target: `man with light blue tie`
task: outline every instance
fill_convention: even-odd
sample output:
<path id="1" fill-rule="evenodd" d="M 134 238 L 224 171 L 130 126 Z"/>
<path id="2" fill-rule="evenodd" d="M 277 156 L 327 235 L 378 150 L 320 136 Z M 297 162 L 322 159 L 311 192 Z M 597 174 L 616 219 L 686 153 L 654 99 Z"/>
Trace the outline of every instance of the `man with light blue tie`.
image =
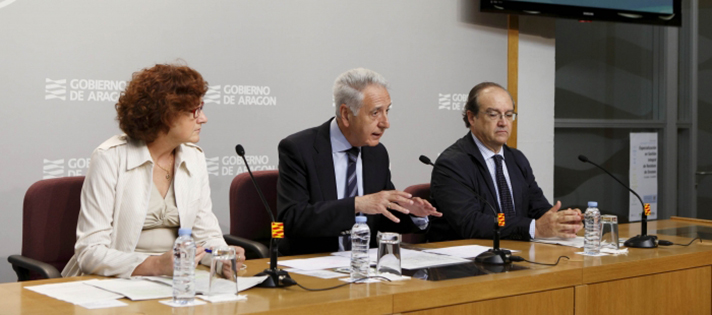
<path id="1" fill-rule="evenodd" d="M 386 80 L 376 72 L 358 67 L 341 74 L 336 80 L 334 86 L 334 98 L 336 106 L 336 116 L 320 126 L 301 131 L 282 140 L 279 145 L 278 217 L 285 225 L 285 240 L 280 243 L 280 253 L 284 255 L 330 252 L 350 249 L 349 232 L 355 221 L 355 215 L 366 215 L 372 232 L 371 247 L 375 247 L 376 231 L 391 231 L 405 233 L 425 230 L 428 225 L 428 216 L 442 216 L 428 201 L 396 190 L 391 181 L 388 154 L 380 139 L 390 124 L 388 118 L 391 103 Z"/>
<path id="2" fill-rule="evenodd" d="M 552 206 L 547 200 L 535 180 L 530 164 L 522 152 L 506 145 L 512 129 L 512 124 L 517 116 L 511 95 L 497 83 L 485 82 L 475 86 L 470 92 L 463 114 L 463 120 L 470 131 L 441 154 L 435 162 L 431 179 L 431 196 L 434 204 L 445 215 L 441 218 L 433 218 L 428 235 L 428 241 L 439 241 L 476 238 L 493 238 L 495 214 L 486 204 L 473 195 L 473 191 L 485 198 L 497 211 L 505 214 L 505 226 L 500 229 L 502 239 L 528 240 L 538 237 L 552 237 L 573 238 L 582 227 L 582 215 L 579 209 L 570 209 L 559 211 L 561 203 Z"/>

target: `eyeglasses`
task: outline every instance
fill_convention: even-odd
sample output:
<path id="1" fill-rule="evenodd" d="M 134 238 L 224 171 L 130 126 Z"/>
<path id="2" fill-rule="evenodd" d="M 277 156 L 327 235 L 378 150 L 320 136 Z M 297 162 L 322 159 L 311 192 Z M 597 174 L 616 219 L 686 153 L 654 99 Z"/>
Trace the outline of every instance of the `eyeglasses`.
<path id="1" fill-rule="evenodd" d="M 195 119 L 197 119 L 203 111 L 204 103 L 202 100 L 199 107 L 198 107 L 192 111 L 193 117 Z"/>
<path id="2" fill-rule="evenodd" d="M 515 120 L 518 113 L 514 112 L 510 112 L 502 113 L 495 111 L 486 111 L 484 113 L 487 118 L 492 121 L 497 121 L 501 119 L 505 119 L 510 122 Z"/>

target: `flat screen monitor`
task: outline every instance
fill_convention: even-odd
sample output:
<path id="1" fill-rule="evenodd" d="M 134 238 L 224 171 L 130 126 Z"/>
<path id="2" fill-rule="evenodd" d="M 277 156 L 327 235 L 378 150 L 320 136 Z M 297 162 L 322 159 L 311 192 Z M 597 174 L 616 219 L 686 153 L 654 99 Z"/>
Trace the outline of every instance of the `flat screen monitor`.
<path id="1" fill-rule="evenodd" d="M 514 14 L 550 16 L 590 21 L 599 20 L 646 24 L 681 26 L 681 0 L 481 0 L 481 11 Z"/>

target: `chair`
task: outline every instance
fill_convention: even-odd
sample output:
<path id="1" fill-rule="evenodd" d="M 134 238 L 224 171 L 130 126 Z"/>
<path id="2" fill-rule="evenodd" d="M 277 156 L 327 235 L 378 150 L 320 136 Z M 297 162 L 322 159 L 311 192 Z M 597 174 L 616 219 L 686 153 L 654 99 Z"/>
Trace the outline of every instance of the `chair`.
<path id="1" fill-rule="evenodd" d="M 420 184 L 414 185 L 407 187 L 404 191 L 411 194 L 414 197 L 419 197 L 426 200 L 430 200 L 430 183 L 426 183 L 424 184 Z M 402 242 L 410 244 L 418 244 L 426 242 L 426 235 L 423 233 L 409 233 L 402 235 Z"/>
<path id="2" fill-rule="evenodd" d="M 229 199 L 230 209 L 230 234 L 224 234 L 227 244 L 245 247 L 247 258 L 269 258 L 269 244 L 271 237 L 271 228 L 270 224 L 272 220 L 265 210 L 262 202 L 251 180 L 249 173 L 245 172 L 236 176 L 231 183 Z M 255 180 L 261 189 L 275 217 L 277 216 L 276 209 L 278 170 L 270 170 L 266 171 L 254 171 Z"/>
<path id="3" fill-rule="evenodd" d="M 76 229 L 80 206 L 80 195 L 85 176 L 76 176 L 42 180 L 35 183 L 28 189 L 25 195 L 23 207 L 22 255 L 10 255 L 8 259 L 16 273 L 19 281 L 39 279 L 57 278 L 61 277 L 60 272 L 73 255 L 76 238 Z"/>

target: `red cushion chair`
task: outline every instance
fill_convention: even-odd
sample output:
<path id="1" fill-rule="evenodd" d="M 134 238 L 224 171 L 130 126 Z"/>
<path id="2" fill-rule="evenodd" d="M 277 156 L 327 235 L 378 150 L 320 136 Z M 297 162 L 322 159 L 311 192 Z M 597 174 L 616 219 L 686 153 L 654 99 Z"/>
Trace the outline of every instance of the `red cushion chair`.
<path id="1" fill-rule="evenodd" d="M 227 244 L 245 247 L 247 258 L 269 258 L 269 244 L 271 237 L 271 220 L 256 190 L 248 173 L 244 172 L 236 176 L 231 183 L 229 196 L 230 212 L 230 234 L 224 234 Z M 255 171 L 253 174 L 271 209 L 272 213 L 276 217 L 277 184 L 278 170 L 269 170 L 267 171 Z"/>
<path id="2" fill-rule="evenodd" d="M 61 277 L 60 272 L 73 255 L 76 238 L 76 231 L 77 221 L 80 209 L 80 199 L 84 176 L 77 176 L 42 180 L 35 183 L 27 190 L 24 200 L 23 211 L 22 254 L 9 256 L 8 260 L 18 276 L 18 281 L 53 278 Z"/>

